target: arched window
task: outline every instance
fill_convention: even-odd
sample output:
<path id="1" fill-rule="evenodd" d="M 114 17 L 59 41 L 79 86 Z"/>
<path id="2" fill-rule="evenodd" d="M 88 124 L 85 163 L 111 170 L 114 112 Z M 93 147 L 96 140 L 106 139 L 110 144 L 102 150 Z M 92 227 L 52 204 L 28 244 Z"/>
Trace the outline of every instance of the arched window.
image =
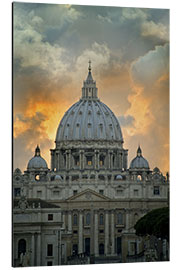
<path id="1" fill-rule="evenodd" d="M 35 175 L 35 180 L 38 181 L 40 180 L 40 175 L 38 174 Z"/>
<path id="2" fill-rule="evenodd" d="M 18 258 L 20 258 L 21 252 L 24 256 L 26 252 L 26 240 L 24 239 L 20 239 L 18 243 Z"/>
<path id="3" fill-rule="evenodd" d="M 91 216 L 90 218 L 90 213 L 87 213 L 86 216 L 86 225 L 90 225 L 90 220 Z"/>
<path id="4" fill-rule="evenodd" d="M 118 213 L 117 216 L 117 224 L 119 225 L 123 224 L 123 217 L 122 213 Z"/>
<path id="5" fill-rule="evenodd" d="M 100 214 L 99 220 L 99 224 L 102 225 L 104 224 L 104 218 L 103 214 Z"/>
<path id="6" fill-rule="evenodd" d="M 138 175 L 137 178 L 138 181 L 142 181 L 142 176 L 140 175 Z"/>
<path id="7" fill-rule="evenodd" d="M 77 218 L 77 214 L 74 214 L 73 217 L 73 225 L 77 225 L 77 221 L 78 223 L 77 219 L 78 220 Z"/>
<path id="8" fill-rule="evenodd" d="M 79 156 L 75 156 L 74 158 L 74 162 L 75 166 L 79 166 L 80 165 L 79 160 Z"/>
<path id="9" fill-rule="evenodd" d="M 99 164 L 100 166 L 104 166 L 105 160 L 105 156 L 101 155 L 100 154 Z"/>
<path id="10" fill-rule="evenodd" d="M 87 161 L 87 165 L 89 166 L 92 166 L 92 156 L 88 156 L 86 157 Z"/>

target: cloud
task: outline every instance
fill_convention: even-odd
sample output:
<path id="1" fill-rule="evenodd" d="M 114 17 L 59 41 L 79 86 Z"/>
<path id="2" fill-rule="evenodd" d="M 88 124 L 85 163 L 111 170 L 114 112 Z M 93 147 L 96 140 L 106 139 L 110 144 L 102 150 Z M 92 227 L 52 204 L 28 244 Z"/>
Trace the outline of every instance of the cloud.
<path id="1" fill-rule="evenodd" d="M 164 46 L 156 46 L 155 49 L 150 51 L 146 54 L 133 62 L 131 66 L 131 73 L 134 81 L 139 84 L 150 84 L 160 78 L 164 73 L 168 73 L 169 71 L 169 44 L 166 43 Z"/>
<path id="2" fill-rule="evenodd" d="M 151 21 L 146 21 L 142 24 L 141 28 L 142 26 L 142 33 L 141 31 L 142 36 L 147 37 L 156 37 L 166 41 L 170 40 L 169 39 L 169 34 L 167 26 L 165 26 L 165 25 L 161 23 L 157 23 L 157 25 L 155 22 Z"/>
<path id="3" fill-rule="evenodd" d="M 149 52 L 132 63 L 131 69 L 130 69 L 132 81 L 132 91 L 128 97 L 130 103 L 130 107 L 125 113 L 134 116 L 134 124 L 132 127 L 128 127 L 124 130 L 127 137 L 127 143 L 133 150 L 136 140 L 136 145 L 139 143 L 143 145 L 147 159 L 151 161 L 151 168 L 157 166 L 165 172 L 169 170 L 169 93 L 169 67 L 168 63 L 169 55 L 169 46 L 167 44 L 163 46 L 157 46 L 154 50 Z"/>
<path id="4" fill-rule="evenodd" d="M 97 17 L 101 22 L 106 23 L 107 22 L 108 23 L 112 23 L 111 19 L 107 16 L 103 16 L 99 14 L 98 13 Z"/>
<path id="5" fill-rule="evenodd" d="M 125 125 L 125 127 L 129 126 L 133 126 L 133 124 L 134 120 L 135 120 L 133 116 L 129 115 L 125 116 L 121 115 L 123 116 L 118 117 L 118 119 L 120 123 L 120 125 L 124 127 Z"/>
<path id="6" fill-rule="evenodd" d="M 148 17 L 147 9 L 133 8 L 122 8 L 122 15 L 123 21 L 128 19 L 129 20 L 134 20 L 138 19 L 142 20 L 146 20 Z"/>
<path id="7" fill-rule="evenodd" d="M 13 144 L 14 148 L 14 160 L 16 165 L 24 170 L 26 169 L 28 161 L 33 157 L 35 148 L 37 144 L 40 144 L 41 149 L 44 154 L 44 157 L 49 161 L 48 155 L 49 149 L 53 145 L 44 127 L 45 122 L 46 120 L 46 116 L 39 112 L 37 112 L 32 116 L 27 117 L 23 115 L 25 114 L 20 114 L 16 115 L 14 125 L 14 140 Z M 21 154 L 22 156 L 23 154 L 23 160 L 22 158 Z"/>

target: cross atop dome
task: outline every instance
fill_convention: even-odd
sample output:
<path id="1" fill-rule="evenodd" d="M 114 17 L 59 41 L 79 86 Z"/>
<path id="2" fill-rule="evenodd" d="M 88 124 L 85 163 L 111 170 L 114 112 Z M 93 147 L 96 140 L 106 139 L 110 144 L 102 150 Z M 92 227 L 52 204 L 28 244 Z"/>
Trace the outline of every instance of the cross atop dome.
<path id="1" fill-rule="evenodd" d="M 82 99 L 87 99 L 85 100 L 94 99 L 92 100 L 97 99 L 97 92 L 96 83 L 93 79 L 91 71 L 92 70 L 91 65 L 91 60 L 89 60 L 88 73 L 87 79 L 84 81 L 82 89 Z"/>
<path id="2" fill-rule="evenodd" d="M 91 60 L 89 60 L 88 64 L 89 62 L 89 66 L 88 69 L 90 73 L 91 71 Z"/>

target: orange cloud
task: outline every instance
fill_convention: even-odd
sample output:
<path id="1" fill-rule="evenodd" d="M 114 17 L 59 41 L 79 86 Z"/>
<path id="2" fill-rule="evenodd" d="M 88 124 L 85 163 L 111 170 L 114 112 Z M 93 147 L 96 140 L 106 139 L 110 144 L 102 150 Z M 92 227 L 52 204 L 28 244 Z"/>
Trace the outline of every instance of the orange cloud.
<path id="1" fill-rule="evenodd" d="M 130 95 L 128 97 L 128 101 L 129 101 L 131 105 L 129 109 L 127 110 L 126 115 L 131 115 L 135 119 L 133 127 L 127 127 L 127 133 L 129 136 L 133 136 L 137 134 L 141 134 L 144 135 L 146 134 L 149 127 L 152 123 L 154 120 L 153 114 L 152 113 L 149 107 L 150 103 L 150 100 L 146 98 L 144 98 L 142 94 L 143 90 L 143 88 L 139 86 L 134 85 L 133 88 L 134 92 Z"/>

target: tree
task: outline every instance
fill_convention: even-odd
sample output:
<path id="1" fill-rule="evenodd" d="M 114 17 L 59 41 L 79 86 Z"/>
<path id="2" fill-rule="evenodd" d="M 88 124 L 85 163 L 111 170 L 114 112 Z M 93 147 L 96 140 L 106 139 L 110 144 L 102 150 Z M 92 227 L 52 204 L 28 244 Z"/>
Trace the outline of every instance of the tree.
<path id="1" fill-rule="evenodd" d="M 136 231 L 136 235 L 140 236 L 153 235 L 159 238 L 166 239 L 169 243 L 169 208 L 167 207 L 163 207 L 165 208 L 161 208 L 153 210 L 148 213 L 144 216 L 138 220 L 134 227 Z"/>

